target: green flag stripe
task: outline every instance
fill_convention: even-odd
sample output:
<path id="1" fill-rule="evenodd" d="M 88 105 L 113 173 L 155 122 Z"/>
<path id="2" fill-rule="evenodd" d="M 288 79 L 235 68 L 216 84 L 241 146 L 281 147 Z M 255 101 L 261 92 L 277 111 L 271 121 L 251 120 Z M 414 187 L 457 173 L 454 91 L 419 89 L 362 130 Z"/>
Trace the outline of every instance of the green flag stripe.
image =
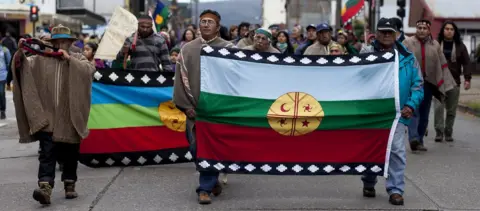
<path id="1" fill-rule="evenodd" d="M 381 99 L 354 101 L 319 101 L 324 111 L 325 115 L 318 129 L 323 130 L 348 129 L 387 129 L 391 127 L 396 114 L 394 98 Z M 270 127 L 266 117 L 269 109 L 274 101 L 272 100 L 221 95 L 202 92 L 200 96 L 199 105 L 197 108 L 197 119 L 208 122 L 256 127 Z"/>
<path id="2" fill-rule="evenodd" d="M 156 126 L 162 126 L 163 124 L 160 118 L 158 111 L 158 107 L 145 107 L 138 105 L 130 104 L 92 104 L 88 124 L 88 129 L 99 129 L 118 128 L 133 127 Z"/>

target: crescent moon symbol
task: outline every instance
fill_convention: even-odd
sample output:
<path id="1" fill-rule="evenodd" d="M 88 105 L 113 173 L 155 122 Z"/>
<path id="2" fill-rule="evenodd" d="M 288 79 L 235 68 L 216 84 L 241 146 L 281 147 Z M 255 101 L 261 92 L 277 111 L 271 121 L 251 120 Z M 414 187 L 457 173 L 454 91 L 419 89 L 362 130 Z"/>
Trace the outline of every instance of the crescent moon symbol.
<path id="1" fill-rule="evenodd" d="M 280 110 L 283 112 L 287 112 L 291 110 L 290 109 L 286 110 L 285 111 L 284 105 L 285 107 L 286 103 L 284 103 L 280 106 Z"/>

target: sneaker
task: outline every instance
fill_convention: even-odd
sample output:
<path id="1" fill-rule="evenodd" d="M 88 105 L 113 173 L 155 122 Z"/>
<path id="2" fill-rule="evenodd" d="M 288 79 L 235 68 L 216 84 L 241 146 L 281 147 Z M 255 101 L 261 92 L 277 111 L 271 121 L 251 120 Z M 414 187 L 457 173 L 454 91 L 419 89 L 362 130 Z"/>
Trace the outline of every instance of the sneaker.
<path id="1" fill-rule="evenodd" d="M 66 199 L 73 199 L 78 197 L 78 195 L 76 191 L 75 190 L 75 181 L 71 180 L 64 180 L 64 184 L 65 196 Z"/>
<path id="2" fill-rule="evenodd" d="M 198 203 L 202 205 L 212 204 L 211 203 L 212 200 L 209 194 L 205 192 L 200 192 L 198 195 Z"/>
<path id="3" fill-rule="evenodd" d="M 395 193 L 390 195 L 389 200 L 390 204 L 395 205 L 404 205 L 404 199 L 402 195 Z"/>
<path id="4" fill-rule="evenodd" d="M 0 119 L 2 120 L 6 119 L 6 115 L 5 111 L 1 111 L 3 112 L 0 112 Z"/>
<path id="5" fill-rule="evenodd" d="M 443 140 L 443 136 L 441 135 L 437 135 L 435 138 L 435 142 L 442 142 Z"/>
<path id="6" fill-rule="evenodd" d="M 446 137 L 445 140 L 447 142 L 452 142 L 455 140 L 451 137 Z"/>
<path id="7" fill-rule="evenodd" d="M 368 188 L 364 187 L 363 190 L 363 196 L 365 197 L 372 198 L 376 197 L 376 192 L 374 188 Z"/>
<path id="8" fill-rule="evenodd" d="M 50 205 L 51 203 L 51 197 L 52 189 L 51 185 L 47 182 L 39 182 L 39 188 L 34 190 L 33 194 L 33 198 L 41 204 L 44 205 Z"/>

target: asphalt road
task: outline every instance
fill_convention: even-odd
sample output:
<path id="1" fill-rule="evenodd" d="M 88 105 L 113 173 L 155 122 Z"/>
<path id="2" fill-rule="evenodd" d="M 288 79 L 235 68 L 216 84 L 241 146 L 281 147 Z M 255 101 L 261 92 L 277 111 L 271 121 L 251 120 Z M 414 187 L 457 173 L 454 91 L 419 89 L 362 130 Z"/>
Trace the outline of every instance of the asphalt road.
<path id="1" fill-rule="evenodd" d="M 480 210 L 480 119 L 472 116 L 459 113 L 455 127 L 455 142 L 450 144 L 444 143 L 434 143 L 432 131 L 425 144 L 429 149 L 428 153 L 414 154 L 408 152 L 406 180 L 405 206 L 397 207 L 389 204 L 387 195 L 384 190 L 384 181 L 381 177 L 377 189 L 377 197 L 373 199 L 362 198 L 360 176 L 263 176 L 229 175 L 228 185 L 221 196 L 214 199 L 213 204 L 206 206 L 197 205 L 194 190 L 199 179 L 192 164 L 143 167 L 93 169 L 80 165 L 78 173 L 80 179 L 76 187 L 80 195 L 77 199 L 68 201 L 63 198 L 63 188 L 57 173 L 58 186 L 54 189 L 53 204 L 48 207 L 42 207 L 30 196 L 36 185 L 36 177 L 38 166 L 37 155 L 38 143 L 28 144 L 17 144 L 16 124 L 12 110 L 8 110 L 8 120 L 0 122 L 0 211 L 56 210 L 61 211 L 83 211 L 140 210 L 144 211 L 195 210 L 399 210 Z M 12 109 L 11 93 L 8 94 L 8 107 Z"/>

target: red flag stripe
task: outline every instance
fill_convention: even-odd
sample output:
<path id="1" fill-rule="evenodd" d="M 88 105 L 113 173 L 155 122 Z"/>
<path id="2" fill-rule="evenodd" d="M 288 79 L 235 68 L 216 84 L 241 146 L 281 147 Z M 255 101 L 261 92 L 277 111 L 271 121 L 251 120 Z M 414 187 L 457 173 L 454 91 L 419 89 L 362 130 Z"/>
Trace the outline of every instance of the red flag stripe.
<path id="1" fill-rule="evenodd" d="M 292 137 L 286 136 L 282 136 L 272 129 L 268 128 L 258 128 L 210 123 L 197 121 L 196 125 L 197 141 L 197 157 L 210 160 L 225 161 L 258 162 L 298 162 L 313 163 L 318 162 L 341 163 L 353 163 L 357 162 L 372 163 L 384 163 L 390 129 L 339 130 L 321 131 L 315 131 L 306 135 Z"/>

